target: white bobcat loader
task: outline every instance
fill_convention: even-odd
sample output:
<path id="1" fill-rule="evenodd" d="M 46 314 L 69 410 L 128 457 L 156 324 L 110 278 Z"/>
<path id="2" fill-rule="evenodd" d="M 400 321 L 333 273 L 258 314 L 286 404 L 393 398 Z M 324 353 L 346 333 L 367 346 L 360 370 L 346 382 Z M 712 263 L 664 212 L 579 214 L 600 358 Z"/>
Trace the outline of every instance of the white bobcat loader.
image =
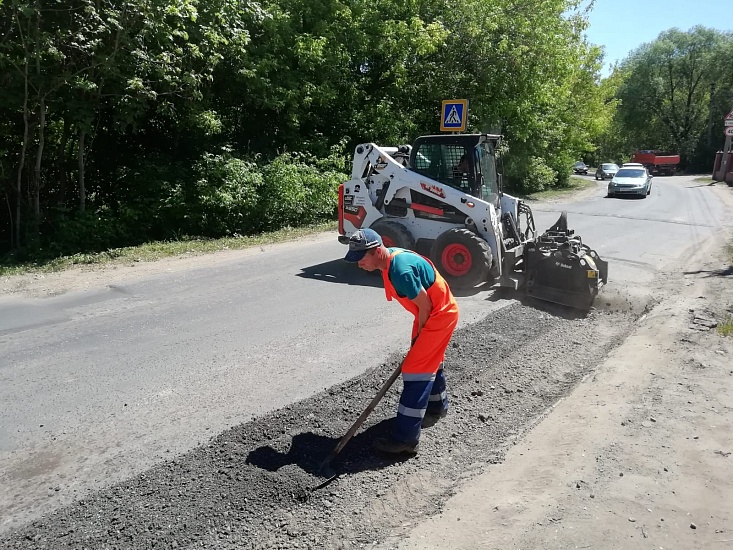
<path id="1" fill-rule="evenodd" d="M 482 134 L 456 134 L 419 137 L 412 146 L 382 147 L 372 143 L 358 145 L 355 150 L 352 178 L 339 187 L 339 241 L 346 244 L 350 235 L 360 228 L 370 227 L 381 235 L 386 246 L 410 249 L 429 257 L 453 288 L 471 288 L 494 279 L 502 286 L 525 290 L 528 295 L 580 309 L 589 309 L 598 291 L 607 281 L 608 264 L 568 229 L 565 212 L 542 236 L 537 236 L 531 209 L 522 201 L 501 191 L 501 176 L 497 173 L 496 152 L 502 136 Z"/>

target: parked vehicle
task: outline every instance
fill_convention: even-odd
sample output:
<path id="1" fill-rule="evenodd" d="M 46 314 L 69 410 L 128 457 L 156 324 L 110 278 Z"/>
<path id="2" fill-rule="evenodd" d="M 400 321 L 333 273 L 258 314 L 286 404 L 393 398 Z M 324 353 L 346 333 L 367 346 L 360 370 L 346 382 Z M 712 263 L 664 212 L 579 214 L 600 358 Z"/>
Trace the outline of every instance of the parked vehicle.
<path id="1" fill-rule="evenodd" d="M 652 187 L 652 181 L 653 177 L 643 165 L 638 163 L 631 163 L 623 165 L 609 183 L 608 188 L 608 197 L 613 197 L 619 195 L 635 195 L 644 198 L 650 194 Z"/>
<path id="2" fill-rule="evenodd" d="M 680 155 L 653 150 L 641 150 L 636 152 L 632 155 L 631 162 L 643 164 L 652 175 L 674 175 L 676 168 L 680 161 Z"/>
<path id="3" fill-rule="evenodd" d="M 614 163 L 602 163 L 597 169 L 595 175 L 595 179 L 598 180 L 599 179 L 604 180 L 607 178 L 613 178 L 619 170 L 619 166 Z"/>
<path id="4" fill-rule="evenodd" d="M 574 164 L 573 168 L 573 172 L 576 174 L 580 174 L 587 175 L 588 171 L 588 168 L 586 164 L 582 162 L 578 162 Z"/>

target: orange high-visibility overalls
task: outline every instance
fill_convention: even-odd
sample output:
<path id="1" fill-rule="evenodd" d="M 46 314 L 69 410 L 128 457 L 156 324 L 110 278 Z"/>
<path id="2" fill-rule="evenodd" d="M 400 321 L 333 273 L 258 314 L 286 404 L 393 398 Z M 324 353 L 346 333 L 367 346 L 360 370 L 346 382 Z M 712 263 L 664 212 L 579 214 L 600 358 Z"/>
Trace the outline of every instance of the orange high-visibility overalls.
<path id="1" fill-rule="evenodd" d="M 412 335 L 413 344 L 405 358 L 402 367 L 403 389 L 397 415 L 394 437 L 399 440 L 412 443 L 419 440 L 422 420 L 426 413 L 439 414 L 448 408 L 445 377 L 443 371 L 445 352 L 457 324 L 459 315 L 458 306 L 447 284 L 430 260 L 422 256 L 418 255 L 430 264 L 435 274 L 435 281 L 426 291 L 432 305 L 429 317 L 418 336 L 418 307 L 411 299 L 399 296 L 389 277 L 389 270 L 396 255 L 404 253 L 413 254 L 417 253 L 401 249 L 391 249 L 388 267 L 382 273 L 387 301 L 395 299 L 414 316 Z"/>

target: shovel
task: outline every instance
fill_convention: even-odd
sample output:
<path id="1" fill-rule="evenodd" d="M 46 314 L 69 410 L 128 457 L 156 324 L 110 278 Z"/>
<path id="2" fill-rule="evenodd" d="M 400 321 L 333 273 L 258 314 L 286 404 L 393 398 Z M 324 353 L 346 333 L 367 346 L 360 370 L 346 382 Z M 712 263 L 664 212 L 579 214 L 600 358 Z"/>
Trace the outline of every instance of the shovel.
<path id="1" fill-rule="evenodd" d="M 346 433 L 340 440 L 336 446 L 321 464 L 318 471 L 320 475 L 330 478 L 324 482 L 310 489 L 311 491 L 321 489 L 338 477 L 339 474 L 335 473 L 330 465 L 331 461 L 337 456 L 353 436 L 399 376 L 402 369 L 402 364 L 401 362 L 388 379 L 387 379 L 373 399 Z"/>

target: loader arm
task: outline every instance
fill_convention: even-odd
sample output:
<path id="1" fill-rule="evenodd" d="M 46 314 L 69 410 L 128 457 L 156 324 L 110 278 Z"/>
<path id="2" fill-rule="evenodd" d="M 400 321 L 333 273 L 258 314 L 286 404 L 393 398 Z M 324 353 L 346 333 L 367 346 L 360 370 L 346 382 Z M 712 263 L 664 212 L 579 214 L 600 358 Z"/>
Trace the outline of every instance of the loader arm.
<path id="1" fill-rule="evenodd" d="M 397 221 L 422 240 L 431 241 L 450 228 L 459 227 L 467 228 L 479 235 L 489 246 L 496 265 L 501 265 L 502 251 L 502 230 L 498 212 L 495 205 L 414 170 L 401 156 L 397 147 L 382 147 L 373 143 L 356 146 L 351 180 L 344 185 L 344 194 L 346 202 L 353 206 L 353 214 L 361 207 L 359 227 L 370 227 L 379 219 Z"/>

